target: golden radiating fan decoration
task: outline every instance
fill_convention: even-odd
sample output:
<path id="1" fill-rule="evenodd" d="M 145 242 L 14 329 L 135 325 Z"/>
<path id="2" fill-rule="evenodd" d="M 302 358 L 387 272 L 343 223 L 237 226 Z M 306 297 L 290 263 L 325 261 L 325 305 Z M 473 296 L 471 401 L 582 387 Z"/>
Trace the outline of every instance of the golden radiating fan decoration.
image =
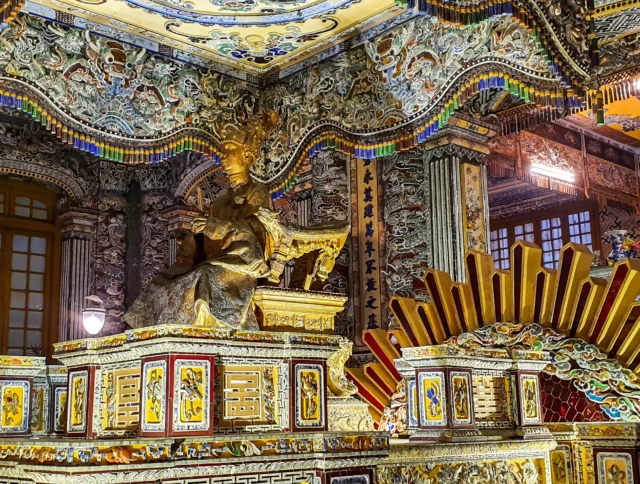
<path id="1" fill-rule="evenodd" d="M 390 307 L 399 326 L 398 330 L 366 330 L 362 339 L 379 361 L 360 368 L 347 370 L 349 378 L 357 385 L 359 396 L 369 403 L 372 414 L 377 423 L 401 380 L 401 376 L 394 366 L 394 359 L 401 358 L 401 348 L 443 344 L 447 339 L 465 332 L 472 332 L 480 327 L 502 322 L 512 322 L 524 324 L 538 323 L 571 337 L 577 337 L 595 345 L 604 353 L 640 375 L 640 303 L 635 301 L 640 292 L 640 259 L 627 259 L 616 263 L 608 280 L 590 276 L 594 256 L 586 246 L 570 242 L 562 248 L 557 270 L 542 267 L 542 250 L 533 243 L 518 240 L 511 248 L 511 271 L 495 269 L 493 258 L 484 252 L 469 251 L 465 259 L 467 283 L 454 283 L 448 273 L 430 269 L 426 271 L 424 278 L 431 302 L 425 303 L 409 298 L 392 297 Z"/>

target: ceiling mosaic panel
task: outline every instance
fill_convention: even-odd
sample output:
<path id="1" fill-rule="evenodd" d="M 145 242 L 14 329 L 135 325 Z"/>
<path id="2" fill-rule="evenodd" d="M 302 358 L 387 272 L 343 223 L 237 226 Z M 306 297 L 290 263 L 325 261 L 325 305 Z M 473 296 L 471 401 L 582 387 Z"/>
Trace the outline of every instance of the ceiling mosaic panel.
<path id="1" fill-rule="evenodd" d="M 605 5 L 596 8 L 594 15 L 595 30 L 597 34 L 600 52 L 600 73 L 606 75 L 636 66 L 640 58 L 640 6 L 635 2 L 616 2 L 615 4 Z"/>
<path id="2" fill-rule="evenodd" d="M 88 21 L 102 26 L 101 33 L 114 38 L 125 38 L 132 35 L 212 61 L 258 76 L 269 74 L 290 66 L 405 12 L 404 8 L 396 7 L 395 0 L 123 0 L 30 0 L 28 10 L 48 17 L 59 18 L 78 27 L 85 27 Z"/>

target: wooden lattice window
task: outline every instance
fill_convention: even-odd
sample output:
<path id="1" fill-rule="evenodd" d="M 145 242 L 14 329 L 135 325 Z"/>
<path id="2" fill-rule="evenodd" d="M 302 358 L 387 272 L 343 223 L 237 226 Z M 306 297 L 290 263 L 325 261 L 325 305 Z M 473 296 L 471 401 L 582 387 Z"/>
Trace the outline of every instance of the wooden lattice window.
<path id="1" fill-rule="evenodd" d="M 59 258 L 58 254 L 59 240 L 58 229 L 53 222 L 57 194 L 40 186 L 14 181 L 0 180 L 0 353 L 11 355 L 48 355 L 57 330 L 57 283 L 59 276 Z"/>
<path id="2" fill-rule="evenodd" d="M 586 245 L 593 251 L 592 221 L 591 218 L 591 211 L 579 211 L 581 212 L 569 214 L 569 229 L 570 241 Z"/>
<path id="3" fill-rule="evenodd" d="M 537 244 L 543 250 L 542 261 L 544 266 L 550 268 L 557 268 L 561 249 L 568 241 L 586 245 L 591 251 L 600 249 L 599 244 L 599 228 L 595 222 L 598 208 L 590 202 L 580 202 L 556 208 L 491 221 L 491 250 L 496 268 L 509 269 L 509 252 L 504 250 L 503 245 L 510 248 L 516 240 L 523 240 Z"/>
<path id="4" fill-rule="evenodd" d="M 497 269 L 509 269 L 510 264 L 509 253 L 509 243 L 506 227 L 490 231 L 491 250 L 494 258 L 494 264 Z"/>

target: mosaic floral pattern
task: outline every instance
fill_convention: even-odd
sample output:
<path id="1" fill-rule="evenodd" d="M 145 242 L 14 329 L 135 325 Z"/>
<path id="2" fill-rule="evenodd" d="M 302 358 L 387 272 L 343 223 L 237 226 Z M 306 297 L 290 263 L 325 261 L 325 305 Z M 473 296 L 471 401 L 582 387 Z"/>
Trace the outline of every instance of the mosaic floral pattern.
<path id="1" fill-rule="evenodd" d="M 504 461 L 492 462 L 473 462 L 437 465 L 415 466 L 417 465 L 378 467 L 376 474 L 377 481 L 381 484 L 409 483 L 416 484 L 505 484 L 509 483 L 530 484 L 535 484 L 539 482 L 539 476 L 536 464 L 531 459 L 521 463 Z"/>
<path id="2" fill-rule="evenodd" d="M 508 17 L 497 18 L 475 26 L 460 28 L 419 17 L 325 63 L 316 65 L 262 91 L 214 73 L 202 71 L 182 63 L 151 54 L 142 49 L 23 14 L 1 34 L 0 70 L 34 83 L 50 100 L 63 107 L 79 122 L 128 136 L 156 136 L 193 124 L 201 125 L 214 136 L 219 136 L 224 126 L 230 124 L 238 125 L 258 112 L 258 97 L 262 98 L 262 109 L 276 109 L 281 117 L 280 125 L 265 146 L 265 156 L 253 168 L 254 176 L 264 180 L 272 179 L 288 166 L 293 150 L 304 135 L 316 122 L 334 120 L 347 129 L 375 130 L 406 119 L 429 108 L 460 69 L 493 56 L 542 73 L 548 72 L 535 41 L 525 29 Z M 239 52 L 246 50 L 239 44 L 231 47 Z"/>
<path id="3" fill-rule="evenodd" d="M 595 346 L 576 338 L 569 338 L 549 328 L 535 324 L 525 325 L 509 323 L 499 323 L 478 329 L 475 333 L 465 333 L 449 340 L 463 347 L 483 346 L 502 347 L 521 347 L 538 351 L 549 351 L 552 355 L 552 361 L 544 372 L 554 375 L 561 380 L 572 381 L 576 388 L 587 396 L 589 400 L 598 403 L 607 416 L 613 420 L 640 421 L 640 382 L 634 373 L 621 365 L 618 361 L 610 359 Z"/>
<path id="4" fill-rule="evenodd" d="M 465 164 L 461 167 L 462 175 L 462 182 L 465 188 L 463 193 L 464 205 L 463 209 L 465 222 L 464 231 L 466 238 L 466 249 L 484 251 L 486 250 L 484 208 L 484 201 L 481 169 L 478 165 Z"/>
<path id="5" fill-rule="evenodd" d="M 421 154 L 399 153 L 384 159 L 382 176 L 384 187 L 384 216 L 386 235 L 386 247 L 385 256 L 386 260 L 385 281 L 389 297 L 395 296 L 414 297 L 419 300 L 426 300 L 427 295 L 423 280 L 425 267 L 431 267 L 430 255 L 431 221 L 426 205 L 429 187 L 424 175 L 424 163 Z"/>
<path id="6" fill-rule="evenodd" d="M 472 27 L 458 28 L 438 22 L 434 19 L 421 17 L 411 21 L 365 44 L 363 48 L 353 49 L 328 62 L 314 66 L 289 78 L 286 83 L 280 83 L 267 89 L 264 96 L 266 105 L 279 111 L 283 124 L 271 138 L 268 148 L 268 161 L 257 168 L 270 178 L 282 168 L 293 144 L 317 121 L 332 120 L 350 129 L 369 130 L 380 128 L 402 120 L 429 107 L 440 93 L 446 82 L 451 80 L 462 64 L 470 64 L 492 55 L 541 72 L 547 71 L 534 39 L 510 18 L 497 18 Z"/>
<path id="7" fill-rule="evenodd" d="M 186 65 L 147 53 L 144 48 L 138 48 L 26 15 L 22 15 L 1 33 L 0 70 L 35 83 L 53 102 L 62 106 L 77 119 L 101 129 L 132 136 L 155 136 L 187 125 L 188 121 L 205 123 L 215 134 L 225 122 L 237 123 L 240 117 L 245 118 L 254 111 L 255 96 L 240 84 L 227 80 L 216 74 L 207 74 Z"/>

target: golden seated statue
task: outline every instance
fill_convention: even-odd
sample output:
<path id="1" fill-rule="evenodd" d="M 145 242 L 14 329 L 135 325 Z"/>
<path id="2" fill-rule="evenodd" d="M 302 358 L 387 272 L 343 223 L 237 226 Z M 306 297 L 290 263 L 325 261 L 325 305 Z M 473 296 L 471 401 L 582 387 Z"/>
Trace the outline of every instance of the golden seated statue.
<path id="1" fill-rule="evenodd" d="M 304 288 L 308 289 L 314 276 L 325 281 L 348 235 L 349 225 L 304 228 L 280 224 L 272 208 L 271 197 L 266 187 L 251 180 L 249 170 L 257 158 L 267 133 L 275 126 L 276 116 L 270 115 L 261 120 L 250 122 L 244 131 L 226 132 L 227 140 L 223 144 L 222 166 L 229 176 L 231 188 L 225 192 L 212 204 L 208 217 L 198 217 L 193 221 L 192 232 L 185 237 L 178 251 L 176 264 L 155 278 L 131 306 L 124 316 L 126 322 L 133 328 L 167 324 L 230 327 L 236 329 L 259 330 L 253 307 L 253 301 L 258 279 L 267 279 L 272 283 L 278 283 L 286 262 L 306 254 L 312 255 L 315 263 L 311 272 L 306 278 Z"/>

